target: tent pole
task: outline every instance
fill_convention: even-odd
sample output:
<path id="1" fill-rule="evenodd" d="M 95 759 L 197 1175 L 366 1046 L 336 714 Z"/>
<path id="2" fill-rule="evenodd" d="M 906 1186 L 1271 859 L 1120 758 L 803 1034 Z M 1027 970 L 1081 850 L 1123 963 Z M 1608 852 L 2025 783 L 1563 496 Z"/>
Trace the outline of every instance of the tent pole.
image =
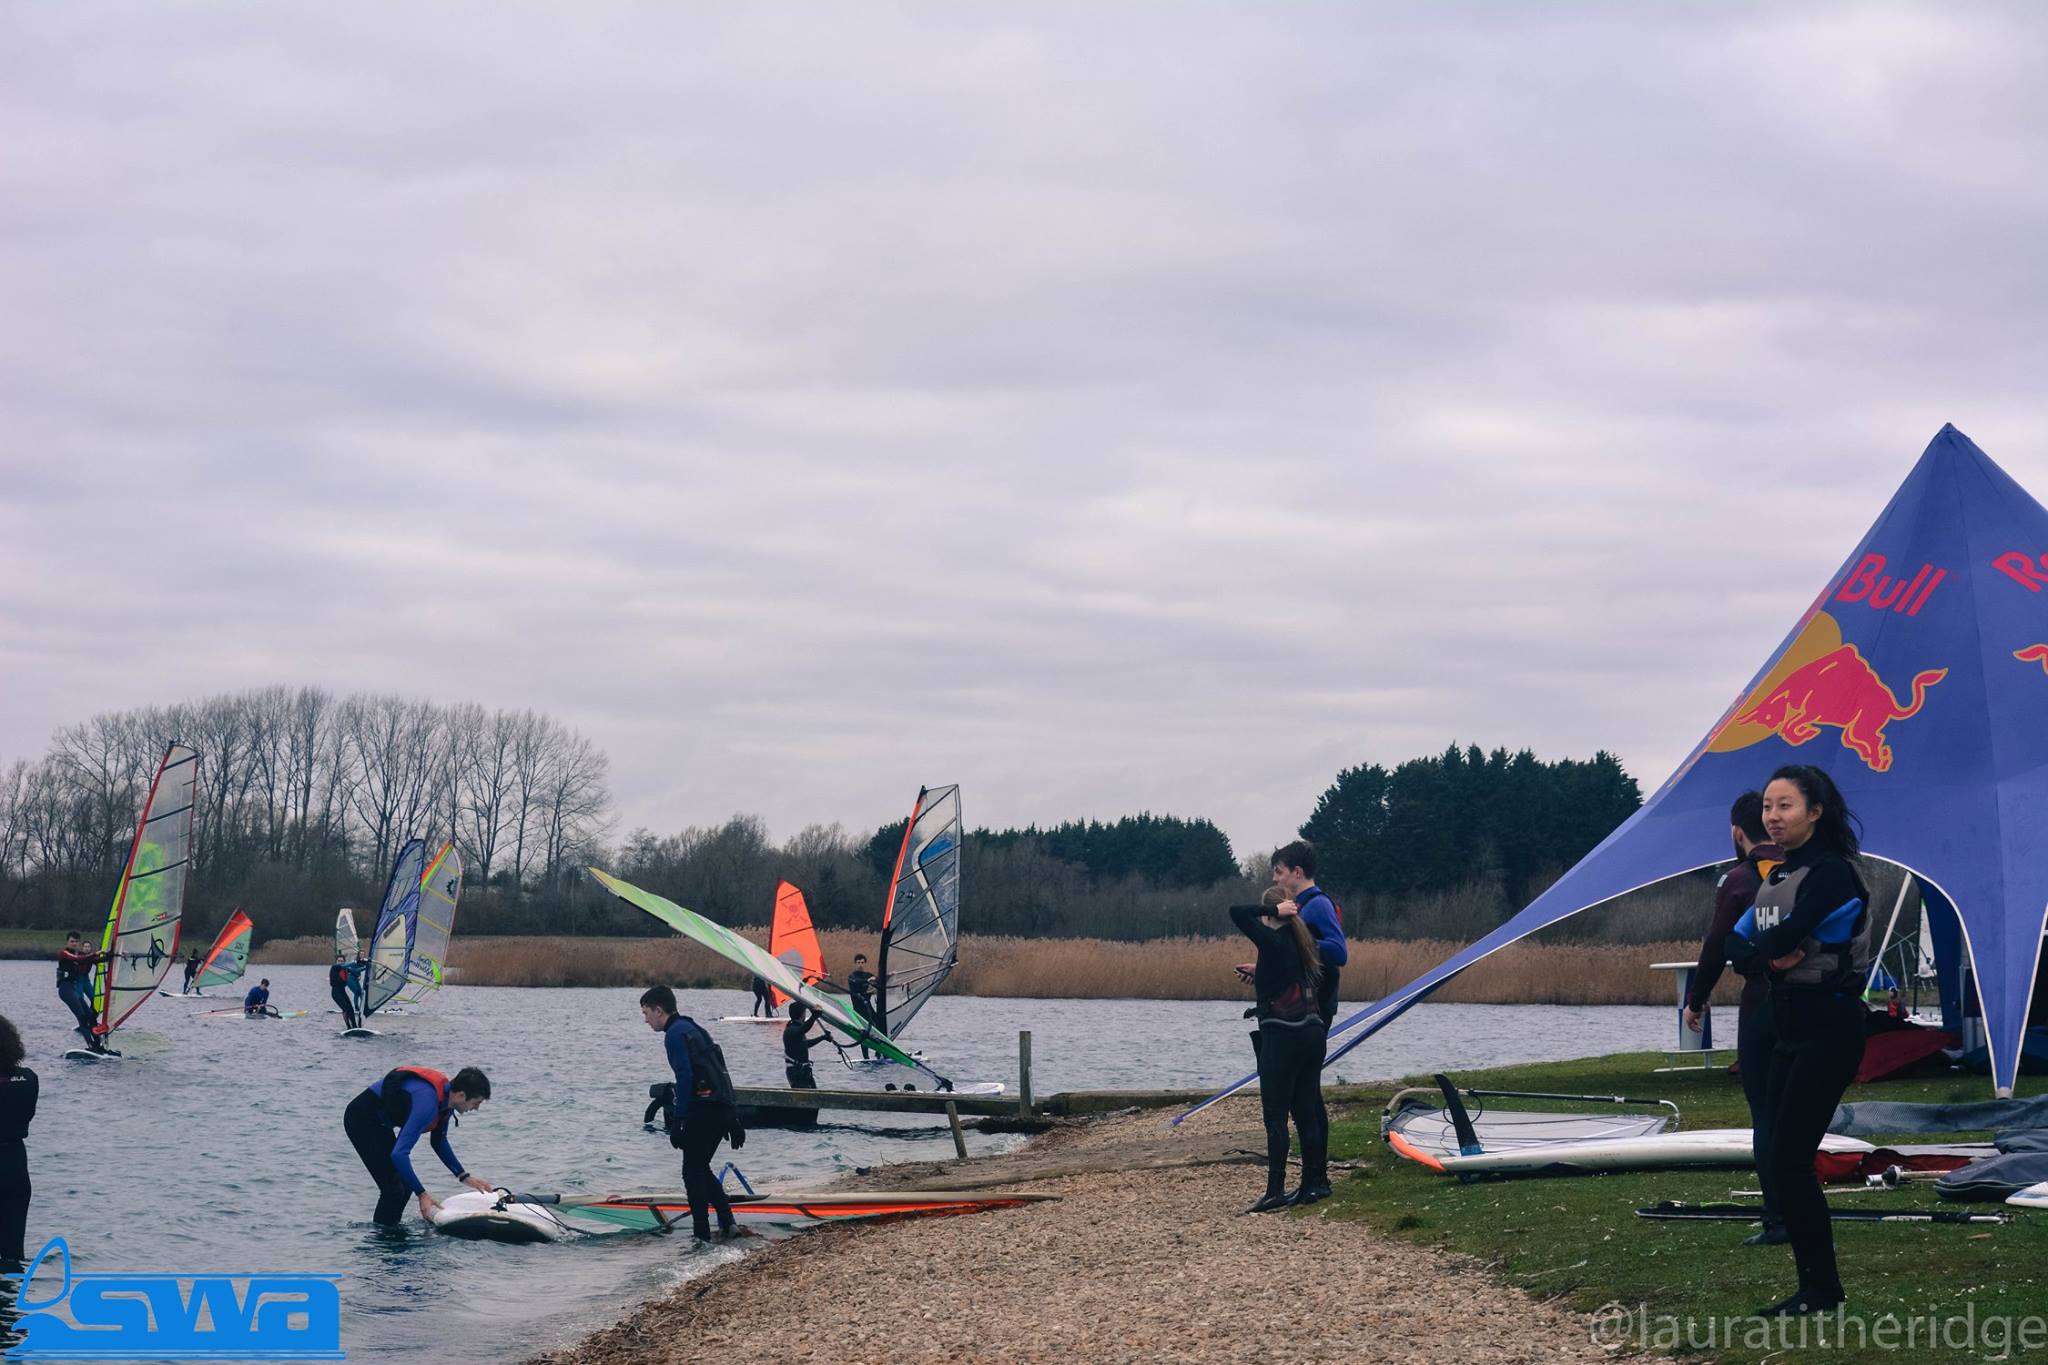
<path id="1" fill-rule="evenodd" d="M 1873 988 L 1876 980 L 1883 967 L 1883 955 L 1891 940 L 1893 930 L 1896 926 L 1913 879 L 1908 871 L 1902 878 L 1900 889 L 1884 934 L 1879 941 L 1880 945 L 1873 957 L 1872 965 L 1863 990 L 1866 996 Z"/>

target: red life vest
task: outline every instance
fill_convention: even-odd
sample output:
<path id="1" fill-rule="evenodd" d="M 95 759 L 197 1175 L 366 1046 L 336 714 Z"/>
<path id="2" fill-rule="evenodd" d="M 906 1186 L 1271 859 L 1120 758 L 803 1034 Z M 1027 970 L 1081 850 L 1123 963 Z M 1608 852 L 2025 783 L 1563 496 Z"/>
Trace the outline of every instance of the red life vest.
<path id="1" fill-rule="evenodd" d="M 408 1077 L 424 1080 L 434 1089 L 437 1102 L 437 1116 L 429 1131 L 440 1132 L 445 1128 L 449 1117 L 449 1080 L 443 1073 L 423 1067 L 402 1066 L 391 1071 L 384 1079 L 381 1095 L 386 1122 L 402 1126 L 410 1113 L 411 1105 L 405 1094 L 404 1079 Z"/>

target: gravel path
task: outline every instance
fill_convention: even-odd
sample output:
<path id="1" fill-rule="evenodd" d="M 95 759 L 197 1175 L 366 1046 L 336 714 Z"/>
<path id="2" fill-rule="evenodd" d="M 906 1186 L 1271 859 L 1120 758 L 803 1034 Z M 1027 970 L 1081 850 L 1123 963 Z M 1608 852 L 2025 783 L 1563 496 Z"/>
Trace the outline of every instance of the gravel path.
<path id="1" fill-rule="evenodd" d="M 1308 1213 L 1245 1217 L 1241 1211 L 1262 1192 L 1262 1169 L 1246 1162 L 1262 1140 L 1252 1105 L 1233 1105 L 1183 1131 L 1169 1130 L 1156 1110 L 1063 1127 L 1034 1140 L 1022 1153 L 967 1163 L 891 1167 L 860 1183 L 869 1188 L 979 1187 L 1059 1193 L 1062 1201 L 979 1215 L 817 1229 L 766 1247 L 683 1287 L 573 1348 L 537 1358 L 549 1365 L 660 1365 L 718 1358 L 887 1365 L 932 1361 L 1137 1362 L 1416 1360 L 1478 1364 L 1610 1360 L 1590 1342 L 1587 1319 L 1496 1283 L 1473 1261 L 1379 1237 L 1358 1224 Z"/>

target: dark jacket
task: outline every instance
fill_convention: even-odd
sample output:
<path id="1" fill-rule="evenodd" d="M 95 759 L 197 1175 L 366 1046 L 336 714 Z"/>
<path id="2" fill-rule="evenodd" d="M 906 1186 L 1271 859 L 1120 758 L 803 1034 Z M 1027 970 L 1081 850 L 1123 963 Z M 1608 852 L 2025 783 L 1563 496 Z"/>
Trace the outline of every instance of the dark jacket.
<path id="1" fill-rule="evenodd" d="M 1784 851 L 1773 843 L 1765 842 L 1754 845 L 1749 854 L 1734 864 L 1716 883 L 1713 913 L 1701 947 L 1688 1004 L 1694 1010 L 1704 1010 L 1727 962 L 1727 938 L 1740 916 L 1753 904 L 1757 892 L 1768 870 L 1784 860 Z M 1762 974 L 1745 978 L 1740 1007 L 1747 1009 L 1761 1007 L 1768 995 L 1768 982 Z"/>

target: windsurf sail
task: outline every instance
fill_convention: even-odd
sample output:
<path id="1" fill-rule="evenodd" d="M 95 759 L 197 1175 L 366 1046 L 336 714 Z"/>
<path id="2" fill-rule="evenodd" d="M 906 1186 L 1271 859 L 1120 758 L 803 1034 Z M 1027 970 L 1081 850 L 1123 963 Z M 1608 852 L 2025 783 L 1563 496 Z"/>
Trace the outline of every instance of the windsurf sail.
<path id="1" fill-rule="evenodd" d="M 354 922 L 352 908 L 344 907 L 338 911 L 335 928 L 334 939 L 337 960 L 352 961 L 356 958 L 359 946 L 359 938 Z"/>
<path id="2" fill-rule="evenodd" d="M 199 987 L 228 985 L 240 979 L 245 973 L 253 936 L 253 922 L 238 908 L 216 938 L 204 959 L 194 983 Z"/>
<path id="3" fill-rule="evenodd" d="M 826 976 L 821 948 L 802 891 L 786 881 L 778 881 L 769 948 L 770 953 L 807 984 L 815 984 Z M 779 1010 L 791 997 L 771 986 L 772 1003 Z"/>
<path id="4" fill-rule="evenodd" d="M 173 965 L 180 937 L 183 901 L 188 880 L 198 757 L 193 749 L 174 742 L 168 746 L 152 784 L 102 936 L 100 950 L 113 956 L 95 968 L 94 997 L 102 1037 L 113 1032 L 158 989 Z"/>
<path id="5" fill-rule="evenodd" d="M 426 868 L 421 881 L 415 934 L 408 966 L 410 981 L 403 995 L 406 1000 L 417 1000 L 443 984 L 444 970 L 462 884 L 463 866 L 461 857 L 452 840 L 443 845 Z"/>
<path id="6" fill-rule="evenodd" d="M 883 1028 L 892 1038 L 899 1037 L 927 999 L 938 989 L 957 962 L 962 827 L 958 785 L 921 790 L 906 829 L 885 907 L 877 976 L 877 996 Z"/>
<path id="7" fill-rule="evenodd" d="M 850 1001 L 809 984 L 761 947 L 737 933 L 653 893 L 592 867 L 588 872 L 610 893 L 658 918 L 685 936 L 814 1009 L 828 1022 L 890 1060 L 925 1071 L 949 1090 L 951 1084 L 882 1034 L 852 1007 Z"/>
<path id="8" fill-rule="evenodd" d="M 409 965 L 417 924 L 426 859 L 424 840 L 412 839 L 402 848 L 394 863 L 373 937 L 365 999 L 366 1013 L 374 1013 L 391 1003 L 409 983 Z"/>

